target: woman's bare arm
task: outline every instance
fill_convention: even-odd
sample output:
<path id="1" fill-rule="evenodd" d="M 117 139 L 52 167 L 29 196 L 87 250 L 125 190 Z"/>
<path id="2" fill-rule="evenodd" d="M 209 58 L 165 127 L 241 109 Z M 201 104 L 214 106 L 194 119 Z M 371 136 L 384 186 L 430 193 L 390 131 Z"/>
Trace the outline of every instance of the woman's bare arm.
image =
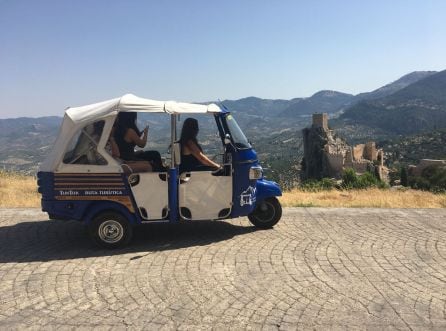
<path id="1" fill-rule="evenodd" d="M 187 141 L 186 146 L 194 157 L 196 158 L 204 165 L 210 166 L 216 168 L 220 168 L 220 165 L 214 162 L 207 157 L 199 148 L 193 141 Z"/>
<path id="2" fill-rule="evenodd" d="M 146 146 L 148 133 L 148 128 L 145 128 L 143 132 L 143 134 L 142 138 L 138 136 L 138 135 L 135 130 L 131 129 L 128 129 L 124 137 L 124 140 L 130 143 L 131 142 L 142 148 Z"/>
<path id="3" fill-rule="evenodd" d="M 113 157 L 118 158 L 120 157 L 120 154 L 118 145 L 117 145 L 115 140 L 114 137 L 111 136 L 109 139 L 111 149 L 111 153 Z"/>

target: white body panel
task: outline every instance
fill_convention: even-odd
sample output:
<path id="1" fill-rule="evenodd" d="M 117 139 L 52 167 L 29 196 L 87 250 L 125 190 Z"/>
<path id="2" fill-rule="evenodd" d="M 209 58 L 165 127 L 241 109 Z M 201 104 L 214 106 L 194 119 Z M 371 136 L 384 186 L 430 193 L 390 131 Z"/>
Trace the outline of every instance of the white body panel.
<path id="1" fill-rule="evenodd" d="M 163 209 L 167 210 L 168 206 L 168 187 L 167 174 L 163 173 L 149 172 L 147 173 L 139 173 L 139 183 L 131 188 L 138 208 L 144 208 L 147 213 L 147 217 L 144 217 L 144 213 L 140 213 L 142 218 L 148 220 L 158 220 L 163 218 Z M 160 177 L 160 174 L 167 179 L 163 181 Z"/>
<path id="2" fill-rule="evenodd" d="M 188 180 L 180 184 L 179 189 L 179 202 L 180 212 L 182 207 L 189 208 L 193 220 L 211 220 L 221 218 L 219 216 L 219 212 L 224 209 L 231 209 L 232 205 L 232 176 L 213 176 L 211 171 L 200 171 L 198 172 L 190 172 L 191 175 Z"/>

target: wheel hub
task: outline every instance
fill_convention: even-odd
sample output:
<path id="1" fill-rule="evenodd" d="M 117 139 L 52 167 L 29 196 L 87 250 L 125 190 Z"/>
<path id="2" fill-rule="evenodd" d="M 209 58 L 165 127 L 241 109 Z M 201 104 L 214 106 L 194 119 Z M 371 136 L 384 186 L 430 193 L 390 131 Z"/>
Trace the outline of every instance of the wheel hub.
<path id="1" fill-rule="evenodd" d="M 117 242 L 122 239 L 122 238 L 124 234 L 124 230 L 121 224 L 118 222 L 114 220 L 107 220 L 100 225 L 98 232 L 100 239 L 108 243 L 113 243 Z"/>
<path id="2" fill-rule="evenodd" d="M 265 212 L 268 210 L 268 207 L 266 203 L 265 202 L 262 202 L 261 206 L 260 204 L 260 211 Z"/>
<path id="3" fill-rule="evenodd" d="M 256 213 L 255 214 L 255 215 L 260 222 L 269 222 L 274 216 L 275 212 L 273 206 L 271 206 L 266 202 L 264 201 L 259 205 Z"/>

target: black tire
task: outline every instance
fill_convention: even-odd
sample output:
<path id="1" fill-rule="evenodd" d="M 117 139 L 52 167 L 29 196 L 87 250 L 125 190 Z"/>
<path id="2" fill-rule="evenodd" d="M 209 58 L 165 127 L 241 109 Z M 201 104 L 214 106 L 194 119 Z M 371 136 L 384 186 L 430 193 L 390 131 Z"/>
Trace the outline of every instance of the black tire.
<path id="1" fill-rule="evenodd" d="M 280 203 L 277 198 L 271 197 L 263 200 L 257 204 L 255 209 L 252 213 L 248 215 L 250 222 L 255 226 L 262 229 L 267 229 L 271 228 L 276 224 L 277 224 L 280 219 L 282 215 L 282 208 Z"/>
<path id="2" fill-rule="evenodd" d="M 133 230 L 131 225 L 127 219 L 117 212 L 107 211 L 99 214 L 92 220 L 88 227 L 88 231 L 91 238 L 97 245 L 105 248 L 112 249 L 122 247 L 128 244 L 132 238 Z"/>

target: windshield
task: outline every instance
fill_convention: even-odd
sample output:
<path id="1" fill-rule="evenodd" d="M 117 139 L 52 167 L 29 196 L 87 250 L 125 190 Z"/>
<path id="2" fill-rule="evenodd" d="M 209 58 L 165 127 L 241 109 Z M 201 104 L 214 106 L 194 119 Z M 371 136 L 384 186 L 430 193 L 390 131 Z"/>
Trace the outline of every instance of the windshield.
<path id="1" fill-rule="evenodd" d="M 249 142 L 235 120 L 231 114 L 226 115 L 226 121 L 228 129 L 229 129 L 232 140 L 234 144 L 237 148 L 251 148 L 251 146 Z"/>

